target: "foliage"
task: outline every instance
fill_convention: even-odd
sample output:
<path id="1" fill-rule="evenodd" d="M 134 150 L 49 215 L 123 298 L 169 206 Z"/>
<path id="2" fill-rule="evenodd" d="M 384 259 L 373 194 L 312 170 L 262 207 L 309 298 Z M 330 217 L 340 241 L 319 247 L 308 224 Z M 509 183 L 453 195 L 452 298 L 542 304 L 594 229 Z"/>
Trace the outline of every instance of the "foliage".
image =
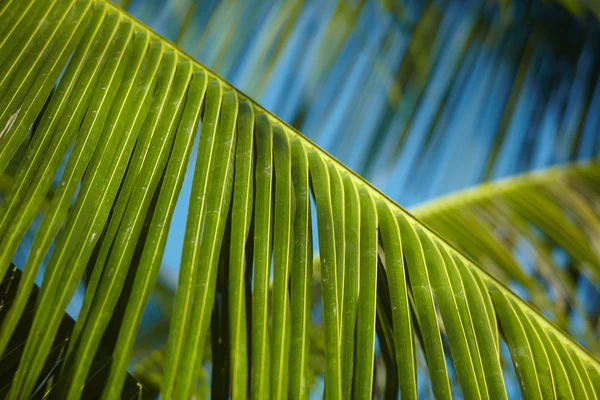
<path id="1" fill-rule="evenodd" d="M 441 234 L 507 285 L 520 288 L 522 294 L 528 296 L 531 303 L 548 315 L 564 329 L 584 342 L 594 353 L 598 354 L 599 311 L 593 296 L 582 299 L 577 288 L 599 286 L 600 248 L 599 191 L 599 163 L 595 162 L 557 167 L 486 184 L 424 204 L 411 210 L 419 219 Z M 578 323 L 583 320 L 583 329 Z"/>
<path id="2" fill-rule="evenodd" d="M 386 395 L 416 398 L 419 359 L 424 358 L 435 398 L 450 398 L 459 386 L 465 398 L 507 398 L 500 353 L 503 341 L 508 344 L 524 398 L 595 398 L 600 392 L 600 362 L 512 291 L 358 175 L 222 79 L 105 0 L 8 0 L 0 5 L 0 174 L 18 164 L 0 205 L 0 278 L 8 278 L 11 261 L 32 221 L 42 218 L 23 272 L 0 327 L 0 355 L 12 354 L 12 340 L 24 316 L 37 272 L 44 266 L 44 275 L 18 366 L 5 375 L 9 399 L 28 398 L 41 388 L 60 398 L 79 399 L 98 371 L 98 357 L 113 357 L 98 395 L 109 400 L 121 396 L 142 313 L 158 277 L 169 228 L 197 132 L 199 137 L 178 283 L 163 363 L 162 398 L 185 398 L 205 392 L 203 361 L 210 334 L 211 397 L 304 398 L 310 393 L 309 347 L 320 338 L 311 337 L 313 246 L 319 250 L 325 367 L 324 372 L 326 398 L 371 397 L 381 364 L 375 364 L 376 343 L 381 343 Z M 60 364 L 54 369 L 48 365 L 67 305 L 83 278 L 86 282 L 84 303 L 70 335 L 60 346 Z M 46 197 L 63 159 L 67 163 L 50 198 Z M 26 154 L 14 159 L 23 147 Z"/>
<path id="3" fill-rule="evenodd" d="M 179 0 L 175 1 L 128 0 L 117 2 L 127 7 L 127 11 L 223 77 L 376 186 L 405 208 L 481 182 L 573 160 L 588 160 L 600 151 L 598 107 L 600 103 L 599 21 L 590 14 L 578 14 L 577 18 L 554 1 L 424 0 L 299 0 L 281 1 Z M 593 8 L 590 2 L 575 1 L 581 10 Z M 166 260 L 178 265 L 177 257 Z"/>

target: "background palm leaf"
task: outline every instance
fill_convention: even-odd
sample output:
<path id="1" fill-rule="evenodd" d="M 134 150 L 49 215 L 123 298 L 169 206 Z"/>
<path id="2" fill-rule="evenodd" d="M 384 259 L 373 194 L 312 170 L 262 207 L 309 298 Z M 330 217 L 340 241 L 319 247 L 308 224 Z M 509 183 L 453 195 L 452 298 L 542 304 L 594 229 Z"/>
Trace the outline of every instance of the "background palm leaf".
<path id="1" fill-rule="evenodd" d="M 483 185 L 474 190 L 462 192 L 424 204 L 412 210 L 419 219 L 434 229 L 476 260 L 495 276 L 524 295 L 541 310 L 546 311 L 564 329 L 575 335 L 596 353 L 598 336 L 598 311 L 594 299 L 579 292 L 579 288 L 589 287 L 588 296 L 599 286 L 598 273 L 598 243 L 600 233 L 598 219 L 598 162 L 578 164 L 550 169 Z M 563 252 L 567 257 L 558 257 L 557 251 Z"/>
<path id="2" fill-rule="evenodd" d="M 172 217 L 198 128 L 200 132 L 184 240 L 181 267 L 166 348 L 161 392 L 165 398 L 189 398 L 199 391 L 198 377 L 212 324 L 212 395 L 219 398 L 236 392 L 240 397 L 306 397 L 309 391 L 306 349 L 311 323 L 308 312 L 312 283 L 312 243 L 319 248 L 325 359 L 325 392 L 328 399 L 349 394 L 362 398 L 371 397 L 377 368 L 388 373 L 386 393 L 417 397 L 418 360 L 424 358 L 435 398 L 447 398 L 461 393 L 468 398 L 507 398 L 500 354 L 502 340 L 508 345 L 525 398 L 565 397 L 597 398 L 600 366 L 594 357 L 515 294 L 351 170 L 197 62 L 112 5 L 102 0 L 36 0 L 31 5 L 14 0 L 2 4 L 0 18 L 4 36 L 0 50 L 0 172 L 17 168 L 0 206 L 0 277 L 6 278 L 17 247 L 42 210 L 43 214 L 19 283 L 0 328 L 0 353 L 6 356 L 31 292 L 36 272 L 45 269 L 31 327 L 16 370 L 10 372 L 7 398 L 28 398 L 51 377 L 53 384 L 47 388 L 60 398 L 79 398 L 97 371 L 96 360 L 111 351 L 114 359 L 102 385 L 101 398 L 115 398 L 121 393 L 143 309 L 157 278 Z M 87 274 L 84 302 L 57 368 L 47 368 L 53 344 L 69 301 Z M 375 364 L 376 343 L 386 343 L 383 367 Z M 66 164 L 55 189 L 51 181 L 65 158 Z"/>
<path id="3" fill-rule="evenodd" d="M 599 149 L 597 108 L 600 103 L 598 36 L 599 25 L 591 2 L 501 1 L 403 1 L 338 1 L 198 1 L 194 0 L 160 1 L 130 0 L 120 2 L 131 13 L 229 81 L 374 184 L 400 204 L 410 206 L 477 183 L 572 160 L 593 157 Z"/>

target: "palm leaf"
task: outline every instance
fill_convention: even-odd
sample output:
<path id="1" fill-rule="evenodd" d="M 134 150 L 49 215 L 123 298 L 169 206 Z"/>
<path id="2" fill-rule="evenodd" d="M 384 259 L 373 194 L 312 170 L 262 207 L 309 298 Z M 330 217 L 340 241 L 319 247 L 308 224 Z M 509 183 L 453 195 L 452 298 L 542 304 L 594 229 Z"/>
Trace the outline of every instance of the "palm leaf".
<path id="1" fill-rule="evenodd" d="M 600 144 L 596 134 L 599 119 L 594 111 L 600 102 L 599 67 L 597 45 L 598 20 L 585 11 L 594 9 L 590 2 L 572 1 L 583 12 L 572 15 L 557 2 L 542 1 L 391 1 L 376 0 L 354 1 L 325 0 L 320 2 L 247 0 L 242 2 L 182 0 L 164 2 L 135 0 L 122 2 L 128 11 L 236 86 L 374 184 L 400 204 L 410 206 L 477 183 L 570 160 L 587 159 L 597 154 Z"/>
<path id="2" fill-rule="evenodd" d="M 36 0 L 31 3 L 9 0 L 0 11 L 0 25 L 6 33 L 0 48 L 0 173 L 4 173 L 22 145 L 27 147 L 0 207 L 0 278 L 6 278 L 13 255 L 41 207 L 62 159 L 67 164 L 35 235 L 16 294 L 0 329 L 0 354 L 7 355 L 37 271 L 44 265 L 45 271 L 30 329 L 6 399 L 29 398 L 48 375 L 45 371 L 64 312 L 86 271 L 90 275 L 82 308 L 69 339 L 61 367 L 51 372 L 55 396 L 68 399 L 80 398 L 91 378 L 95 358 L 110 350 L 114 359 L 99 395 L 105 399 L 120 396 L 142 312 L 158 274 L 170 224 L 196 134 L 200 130 L 178 285 L 166 349 L 161 393 L 164 398 L 191 398 L 196 391 L 210 326 L 214 327 L 212 394 L 264 397 L 308 396 L 306 349 L 311 321 L 307 314 L 312 239 L 319 246 L 325 353 L 325 396 L 334 400 L 350 392 L 359 398 L 371 398 L 376 372 L 375 349 L 379 334 L 394 338 L 385 343 L 396 356 L 386 358 L 385 370 L 396 371 L 403 397 L 416 397 L 417 359 L 424 355 L 435 397 L 451 398 L 454 372 L 465 398 L 507 398 L 500 357 L 501 338 L 508 344 L 525 398 L 540 398 L 569 391 L 576 397 L 597 398 L 600 364 L 592 355 L 510 290 L 351 170 L 199 63 L 105 0 Z M 314 196 L 317 232 L 312 232 L 310 192 Z M 227 357 L 236 368 L 236 376 L 218 376 L 228 370 Z M 249 295 L 244 320 L 244 289 Z M 354 356 L 341 350 L 354 347 Z M 235 318 L 225 333 L 230 314 Z M 350 380 L 343 371 L 355 372 Z"/>
<path id="3" fill-rule="evenodd" d="M 564 329 L 575 335 L 580 329 L 576 328 L 570 315 L 574 310 L 585 322 L 584 328 L 585 336 L 581 338 L 594 352 L 598 351 L 597 339 L 598 313 L 591 303 L 586 307 L 577 296 L 577 286 L 590 285 L 595 289 L 600 285 L 599 274 L 600 260 L 599 251 L 600 229 L 598 188 L 599 164 L 595 161 L 558 167 L 486 184 L 424 204 L 411 210 L 419 219 L 451 241 L 456 246 L 478 262 L 507 285 L 519 285 L 526 289 L 532 303 L 541 310 L 549 311 L 556 322 Z M 565 260 L 552 255 L 559 249 L 569 257 Z"/>

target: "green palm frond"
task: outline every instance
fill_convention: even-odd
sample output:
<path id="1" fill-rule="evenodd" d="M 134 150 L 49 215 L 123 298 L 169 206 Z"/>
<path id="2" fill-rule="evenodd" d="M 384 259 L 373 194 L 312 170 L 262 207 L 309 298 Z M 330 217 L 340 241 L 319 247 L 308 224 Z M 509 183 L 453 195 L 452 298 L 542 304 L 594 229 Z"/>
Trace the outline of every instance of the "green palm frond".
<path id="1" fill-rule="evenodd" d="M 21 279 L 0 327 L 0 355 L 7 356 L 40 267 L 45 269 L 31 325 L 17 368 L 4 377 L 10 386 L 6 399 L 28 399 L 40 384 L 51 378 L 54 397 L 77 399 L 95 374 L 94 363 L 101 352 L 113 352 L 109 370 L 97 393 L 106 400 L 120 397 L 142 314 L 158 275 L 171 220 L 198 129 L 198 147 L 177 288 L 165 354 L 161 398 L 187 399 L 200 392 L 198 378 L 211 330 L 212 397 L 305 398 L 308 392 L 313 246 L 319 249 L 325 360 L 325 395 L 329 400 L 345 397 L 371 398 L 376 375 L 376 343 L 386 341 L 385 371 L 395 371 L 388 393 L 401 392 L 404 399 L 417 397 L 417 361 L 424 356 L 435 398 L 451 398 L 455 377 L 465 398 L 507 398 L 500 355 L 501 342 L 508 344 L 525 398 L 596 398 L 600 393 L 600 363 L 579 344 L 481 268 L 351 170 L 197 62 L 105 0 L 9 0 L 0 5 L 0 173 L 6 172 L 23 144 L 26 148 L 0 206 L 0 278 L 6 278 L 16 249 L 47 198 L 56 171 L 66 158 L 66 166 L 42 216 Z M 88 277 L 83 304 L 57 369 L 45 370 L 67 306 L 84 276 Z"/>
<path id="2" fill-rule="evenodd" d="M 471 257 L 506 284 L 517 283 L 523 286 L 531 295 L 530 301 L 540 309 L 550 311 L 554 320 L 566 331 L 572 326 L 569 315 L 574 309 L 581 314 L 586 324 L 586 342 L 589 347 L 598 352 L 598 311 L 593 308 L 588 312 L 577 297 L 576 288 L 579 281 L 586 281 L 598 287 L 600 283 L 600 184 L 600 163 L 596 162 L 562 166 L 486 184 L 435 200 L 413 209 L 414 215 Z M 557 259 L 553 251 L 561 248 L 568 256 L 568 260 Z"/>

